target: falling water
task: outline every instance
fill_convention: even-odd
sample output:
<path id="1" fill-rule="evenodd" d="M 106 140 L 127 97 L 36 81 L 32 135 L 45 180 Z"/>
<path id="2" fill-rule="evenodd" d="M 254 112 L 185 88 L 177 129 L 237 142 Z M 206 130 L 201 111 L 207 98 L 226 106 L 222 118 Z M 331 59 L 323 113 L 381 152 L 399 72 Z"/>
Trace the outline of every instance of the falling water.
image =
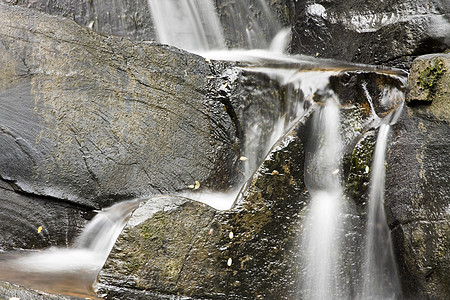
<path id="1" fill-rule="evenodd" d="M 389 123 L 390 115 L 384 120 L 379 129 L 375 151 L 372 166 L 372 173 L 370 185 L 370 193 L 368 206 L 366 235 L 365 256 L 363 270 L 363 288 L 360 299 L 395 299 L 399 297 L 400 286 L 397 274 L 396 264 L 394 258 L 390 233 L 387 223 L 384 208 L 385 168 L 385 154 L 387 143 L 387 139 L 390 127 Z"/>
<path id="2" fill-rule="evenodd" d="M 343 283 L 340 279 L 339 270 L 339 256 L 341 249 L 341 232 L 340 227 L 342 222 L 341 218 L 343 209 L 342 192 L 339 178 L 342 143 L 340 137 L 340 125 L 337 98 L 332 95 L 326 99 L 325 105 L 313 116 L 313 127 L 310 133 L 307 148 L 305 170 L 305 183 L 311 194 L 311 200 L 304 225 L 301 244 L 303 254 L 301 264 L 304 269 L 302 274 L 303 278 L 301 286 L 303 299 L 332 299 L 342 294 Z"/>
<path id="3" fill-rule="evenodd" d="M 28 287 L 55 293 L 88 297 L 93 297 L 95 294 L 92 286 L 96 280 L 97 275 L 107 258 L 117 238 L 134 209 L 138 207 L 140 201 L 134 200 L 116 204 L 102 211 L 91 220 L 75 243 L 73 248 L 52 248 L 41 251 L 0 256 L 1 265 L 0 274 L 0 280 L 12 282 Z"/>
<path id="4" fill-rule="evenodd" d="M 151 13 L 155 24 L 159 42 L 171 45 L 184 49 L 202 51 L 213 49 L 220 49 L 225 48 L 225 44 L 221 26 L 212 1 L 208 0 L 148 0 Z"/>

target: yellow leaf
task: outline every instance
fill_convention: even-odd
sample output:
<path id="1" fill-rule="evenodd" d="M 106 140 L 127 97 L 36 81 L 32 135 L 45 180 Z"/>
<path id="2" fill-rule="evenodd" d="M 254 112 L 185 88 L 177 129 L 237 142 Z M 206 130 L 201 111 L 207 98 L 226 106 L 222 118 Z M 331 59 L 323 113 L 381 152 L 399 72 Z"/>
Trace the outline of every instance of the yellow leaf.
<path id="1" fill-rule="evenodd" d="M 40 234 L 43 229 L 42 225 L 41 227 L 40 225 L 37 230 L 37 233 Z"/>
<path id="2" fill-rule="evenodd" d="M 194 188 L 195 190 L 199 188 L 200 188 L 200 182 L 196 180 L 195 183 Z"/>
<path id="3" fill-rule="evenodd" d="M 233 239 L 234 235 L 232 231 L 230 231 L 229 236 L 230 239 Z"/>
<path id="4" fill-rule="evenodd" d="M 232 258 L 229 258 L 227 262 L 227 265 L 230 266 L 232 265 Z"/>
<path id="5" fill-rule="evenodd" d="M 370 169 L 369 166 L 366 166 L 365 168 L 365 172 L 366 174 L 369 173 Z"/>

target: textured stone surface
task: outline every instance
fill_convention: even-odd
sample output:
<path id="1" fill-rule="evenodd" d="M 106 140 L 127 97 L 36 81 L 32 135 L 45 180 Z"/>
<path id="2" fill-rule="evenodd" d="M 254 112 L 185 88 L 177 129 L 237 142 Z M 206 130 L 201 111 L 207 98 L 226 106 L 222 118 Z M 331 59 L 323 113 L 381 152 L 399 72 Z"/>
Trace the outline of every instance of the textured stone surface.
<path id="1" fill-rule="evenodd" d="M 85 224 L 93 215 L 88 208 L 79 206 L 65 202 L 58 201 L 58 199 L 51 199 L 29 195 L 25 195 L 15 192 L 8 183 L 0 180 L 0 250 L 25 249 L 40 249 L 52 246 L 59 246 L 66 247 L 72 244 L 73 240 L 81 231 Z"/>
<path id="2" fill-rule="evenodd" d="M 407 102 L 413 104 L 424 104 L 433 102 L 434 105 L 431 108 L 437 118 L 450 119 L 450 113 L 448 109 L 448 99 L 450 99 L 450 78 L 449 74 L 450 70 L 450 53 L 445 54 L 433 54 L 422 56 L 415 60 L 411 70 L 408 82 L 408 93 Z"/>
<path id="3" fill-rule="evenodd" d="M 205 187 L 212 184 L 217 188 L 229 186 L 231 179 L 231 172 L 237 159 L 235 128 L 213 88 L 216 78 L 211 65 L 202 58 L 179 50 L 150 43 L 134 43 L 124 39 L 102 36 L 62 18 L 49 16 L 15 6 L 0 5 L 0 12 L 0 130 L 0 177 L 13 183 L 17 189 L 27 193 L 64 199 L 94 207 L 105 206 L 116 200 L 142 195 L 183 189 L 197 180 Z"/>
<path id="4" fill-rule="evenodd" d="M 296 241 L 298 225 L 297 218 L 299 212 L 307 200 L 308 194 L 305 190 L 303 180 L 302 145 L 304 137 L 297 135 L 305 125 L 302 121 L 293 133 L 279 144 L 254 176 L 243 196 L 245 200 L 239 201 L 231 211 L 221 212 L 186 199 L 173 199 L 178 204 L 171 209 L 168 200 L 163 200 L 169 208 L 161 208 L 154 213 L 144 213 L 142 220 L 140 210 L 145 210 L 145 206 L 137 210 L 117 242 L 100 276 L 100 294 L 107 293 L 107 299 L 120 299 L 126 297 L 129 289 L 143 299 L 146 293 L 177 294 L 200 297 L 227 299 L 259 299 L 275 297 L 282 299 L 295 292 L 295 265 L 296 257 L 293 245 Z M 155 205 L 155 199 L 145 204 L 151 207 Z"/>
<path id="5" fill-rule="evenodd" d="M 307 1 L 296 1 L 296 15 L 293 27 L 293 36 L 291 52 L 296 53 L 338 59 L 355 62 L 396 65 L 408 69 L 413 58 L 419 55 L 428 53 L 441 52 L 450 47 L 450 7 L 447 0 L 416 0 L 361 1 L 329 1 L 325 0 Z"/>
<path id="6" fill-rule="evenodd" d="M 410 92 L 407 99 L 409 103 L 394 130 L 387 156 L 386 211 L 392 231 L 392 235 L 405 297 L 419 298 L 446 299 L 450 294 L 450 198 L 449 193 L 450 167 L 449 163 L 450 135 L 450 103 L 448 82 L 450 78 L 448 71 L 443 72 L 442 77 L 435 82 L 436 88 L 431 99 L 428 93 L 425 101 L 418 101 L 415 91 L 426 92 L 418 79 L 421 73 L 436 61 L 448 61 L 448 54 L 419 57 L 413 65 L 408 86 Z"/>
<path id="7" fill-rule="evenodd" d="M 147 0 L 106 0 L 9 0 L 2 0 L 2 2 L 38 10 L 50 14 L 63 16 L 74 21 L 83 26 L 103 34 L 120 36 L 129 38 L 133 40 L 156 40 L 156 35 L 148 5 Z"/>

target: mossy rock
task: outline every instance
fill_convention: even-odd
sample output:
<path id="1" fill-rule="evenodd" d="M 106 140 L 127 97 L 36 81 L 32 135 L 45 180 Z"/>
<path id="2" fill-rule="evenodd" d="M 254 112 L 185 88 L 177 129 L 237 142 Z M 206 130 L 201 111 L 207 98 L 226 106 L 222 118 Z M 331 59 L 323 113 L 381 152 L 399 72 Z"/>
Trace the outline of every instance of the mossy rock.
<path id="1" fill-rule="evenodd" d="M 450 53 L 445 54 L 432 54 L 420 57 L 415 60 L 412 66 L 408 82 L 408 93 L 407 102 L 411 104 L 429 104 L 434 101 L 436 102 L 434 109 L 438 109 L 438 106 L 445 105 L 441 102 L 446 102 L 450 96 Z M 447 111 L 439 111 L 438 114 L 445 114 L 448 118 L 448 110 Z M 439 109 L 444 110 L 446 106 L 444 106 Z"/>

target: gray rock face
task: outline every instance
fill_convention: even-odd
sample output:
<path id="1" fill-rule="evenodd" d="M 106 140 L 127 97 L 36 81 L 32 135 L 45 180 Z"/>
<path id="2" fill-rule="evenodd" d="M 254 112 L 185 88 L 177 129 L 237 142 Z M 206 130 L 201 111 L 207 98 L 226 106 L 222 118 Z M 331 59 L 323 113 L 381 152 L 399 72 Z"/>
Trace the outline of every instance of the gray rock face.
<path id="1" fill-rule="evenodd" d="M 6 3 L 34 9 L 53 15 L 60 15 L 72 20 L 83 26 L 103 34 L 120 36 L 129 38 L 133 40 L 155 40 L 156 37 L 151 15 L 148 6 L 147 0 L 128 0 L 124 1 L 120 0 L 109 1 L 99 0 L 83 0 L 79 1 L 67 0 L 1 0 Z"/>
<path id="2" fill-rule="evenodd" d="M 0 5 L 0 103 L 0 178 L 12 183 L 22 192 L 68 200 L 92 207 L 102 207 L 117 199 L 183 189 L 197 180 L 205 186 L 213 183 L 216 188 L 225 187 L 230 184 L 234 163 L 237 159 L 235 128 L 213 88 L 216 76 L 211 65 L 202 58 L 179 50 L 148 43 L 135 43 L 117 38 L 101 36 L 68 20 L 16 7 Z"/>
<path id="3" fill-rule="evenodd" d="M 420 56 L 414 63 L 409 78 L 407 99 L 409 103 L 395 128 L 393 137 L 388 150 L 387 163 L 386 201 L 385 205 L 388 221 L 392 228 L 392 236 L 399 266 L 399 271 L 404 291 L 406 297 L 430 299 L 446 299 L 450 294 L 450 198 L 449 194 L 450 178 L 449 154 L 450 136 L 450 100 L 449 96 L 450 86 L 450 55 L 447 54 Z"/>
<path id="4" fill-rule="evenodd" d="M 408 69 L 413 57 L 423 54 L 443 51 L 450 46 L 450 14 L 448 1 L 442 0 L 431 1 L 415 0 L 390 0 L 381 2 L 341 1 L 300 1 L 296 2 L 296 15 L 293 27 L 293 36 L 291 52 L 345 60 L 355 62 L 396 65 Z"/>
<path id="5" fill-rule="evenodd" d="M 147 0 L 116 0 L 112 1 L 98 0 L 84 0 L 80 1 L 66 0 L 2 0 L 2 2 L 34 9 L 50 14 L 63 16 L 95 31 L 103 34 L 120 36 L 139 41 L 153 41 L 157 38 L 155 29 Z M 262 1 L 248 0 L 232 1 L 224 0 L 216 0 L 215 4 L 218 10 L 218 14 L 222 23 L 227 46 L 234 48 L 248 48 L 252 47 L 265 48 L 269 45 L 271 40 L 280 28 L 279 19 L 284 26 L 289 27 L 291 23 L 291 14 L 294 10 L 292 1 L 280 0 L 273 0 L 266 4 Z"/>
<path id="6" fill-rule="evenodd" d="M 181 198 L 164 199 L 165 207 L 154 208 L 157 202 L 154 198 L 137 210 L 117 242 L 100 275 L 100 294 L 108 299 L 123 299 L 132 296 L 136 299 L 144 299 L 152 295 L 157 299 L 164 299 L 164 295 L 177 294 L 218 299 L 255 299 L 272 298 L 285 299 L 287 293 L 295 293 L 295 263 L 296 257 L 292 245 L 296 243 L 297 217 L 307 198 L 303 182 L 302 139 L 290 134 L 274 151 L 255 175 L 244 196 L 245 200 L 239 202 L 231 211 L 219 212 L 205 205 Z M 302 121 L 294 132 L 306 132 L 301 130 L 305 125 Z M 306 199 L 299 200 L 298 195 Z M 279 172 L 272 172 L 276 168 Z"/>

